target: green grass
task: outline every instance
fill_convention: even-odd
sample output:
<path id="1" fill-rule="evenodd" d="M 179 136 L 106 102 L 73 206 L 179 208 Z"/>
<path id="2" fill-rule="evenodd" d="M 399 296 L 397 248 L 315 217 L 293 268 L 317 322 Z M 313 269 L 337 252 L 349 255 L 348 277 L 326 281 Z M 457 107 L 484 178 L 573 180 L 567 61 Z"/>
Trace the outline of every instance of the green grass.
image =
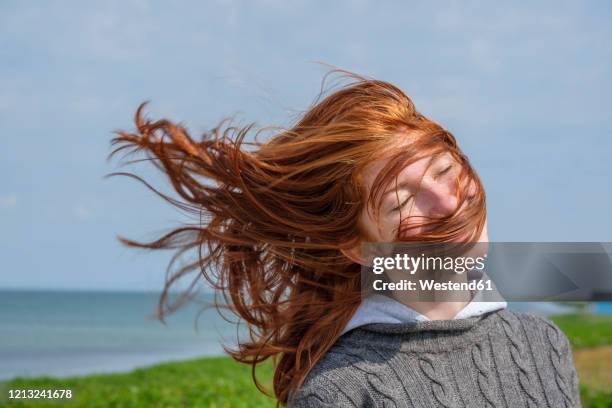
<path id="1" fill-rule="evenodd" d="M 561 315 L 550 317 L 565 333 L 574 348 L 587 348 L 608 345 L 612 345 L 612 316 L 604 315 L 578 314 L 569 314 L 565 315 Z"/>
<path id="2" fill-rule="evenodd" d="M 611 367 L 608 360 L 612 346 L 612 316 L 584 314 L 568 314 L 564 315 L 552 316 L 551 318 L 567 336 L 573 349 L 576 366 L 581 384 L 580 389 L 582 404 L 584 408 L 612 408 L 612 387 L 607 380 L 610 376 Z M 603 367 L 606 372 L 601 372 Z"/>
<path id="3" fill-rule="evenodd" d="M 27 379 L 16 379 L 0 384 L 0 406 L 27 407 L 53 406 L 94 408 L 99 407 L 200 407 L 215 408 L 230 407 L 242 408 L 275 407 L 275 401 L 259 392 L 252 383 L 250 367 L 237 363 L 226 357 L 218 357 L 160 364 L 126 373 L 98 375 L 57 379 L 46 377 Z M 612 316 L 564 315 L 551 318 L 567 335 L 575 351 L 587 348 L 612 346 Z M 54 401 L 44 400 L 13 400 L 7 403 L 8 389 L 71 389 L 74 396 L 71 400 Z M 581 380 L 581 394 L 584 407 L 612 407 L 612 390 L 593 387 L 583 381 L 589 373 L 579 373 Z M 273 373 L 273 366 L 269 362 L 258 369 L 258 377 L 269 390 Z"/>
<path id="4" fill-rule="evenodd" d="M 260 393 L 252 383 L 250 367 L 235 362 L 226 356 L 216 358 L 203 358 L 186 361 L 160 364 L 126 373 L 116 374 L 94 375 L 57 379 L 46 377 L 31 379 L 15 379 L 0 386 L 0 405 L 15 407 L 61 406 L 66 407 L 201 407 L 213 408 L 232 407 L 242 408 L 275 407 L 275 401 Z M 72 389 L 73 399 L 51 402 L 47 400 L 12 400 L 7 403 L 8 389 Z M 273 366 L 269 362 L 258 369 L 258 378 L 269 390 L 273 373 Z"/>
<path id="5" fill-rule="evenodd" d="M 612 407 L 612 391 L 599 390 L 595 390 L 585 386 L 581 384 L 580 388 L 581 400 L 583 408 L 608 408 Z"/>

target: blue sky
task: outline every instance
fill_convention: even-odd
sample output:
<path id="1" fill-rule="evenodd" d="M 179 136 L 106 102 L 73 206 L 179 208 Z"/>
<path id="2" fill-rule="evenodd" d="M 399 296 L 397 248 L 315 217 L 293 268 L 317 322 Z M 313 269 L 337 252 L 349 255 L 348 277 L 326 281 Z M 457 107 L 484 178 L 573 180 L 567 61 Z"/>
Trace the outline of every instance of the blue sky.
<path id="1" fill-rule="evenodd" d="M 489 232 L 492 241 L 612 241 L 611 200 L 612 125 L 609 97 L 612 93 L 612 8 L 608 2 L 380 2 L 368 1 L 308 2 L 268 1 L 153 2 L 124 0 L 93 2 L 33 2 L 3 1 L 0 5 L 0 170 L 3 176 L 0 185 L 0 287 L 104 289 L 159 289 L 170 254 L 149 254 L 120 247 L 116 234 L 144 240 L 184 219 L 181 214 L 160 202 L 139 184 L 127 179 L 102 180 L 105 174 L 118 169 L 118 161 L 106 162 L 113 129 L 133 129 L 132 117 L 140 101 L 151 100 L 147 113 L 152 118 L 166 117 L 184 123 L 195 136 L 228 115 L 237 114 L 240 121 L 285 125 L 314 100 L 326 68 L 312 61 L 321 61 L 397 84 L 413 98 L 418 108 L 453 132 L 481 176 L 488 194 Z M 164 187 L 163 180 L 145 165 L 131 169 Z"/>

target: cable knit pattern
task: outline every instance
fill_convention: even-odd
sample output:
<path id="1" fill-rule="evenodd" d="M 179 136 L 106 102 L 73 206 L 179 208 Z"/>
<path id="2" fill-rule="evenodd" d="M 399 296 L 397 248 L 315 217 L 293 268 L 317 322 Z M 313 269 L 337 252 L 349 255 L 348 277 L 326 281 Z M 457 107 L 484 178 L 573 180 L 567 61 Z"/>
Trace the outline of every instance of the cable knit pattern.
<path id="1" fill-rule="evenodd" d="M 521 337 L 521 327 L 520 322 L 517 317 L 511 314 L 500 314 L 506 334 L 510 343 L 510 353 L 514 362 L 519 370 L 519 383 L 525 395 L 528 399 L 528 408 L 536 408 L 542 406 L 536 390 L 536 373 L 528 364 L 527 349 L 528 345 Z"/>
<path id="2" fill-rule="evenodd" d="M 364 363 L 360 355 L 345 349 L 343 355 L 346 360 L 347 356 L 349 361 L 357 362 L 352 366 L 364 375 L 369 387 L 372 391 L 370 394 L 371 398 L 376 401 L 378 406 L 389 408 L 407 408 L 411 406 L 408 402 L 402 399 L 401 388 L 401 383 L 398 377 L 392 378 L 386 370 L 386 364 L 380 364 Z M 375 350 L 364 350 L 358 350 L 362 353 L 367 352 L 375 352 L 371 355 L 378 355 Z"/>
<path id="3" fill-rule="evenodd" d="M 318 407 L 333 408 L 337 406 L 338 402 L 337 394 L 333 393 L 330 387 L 323 385 L 312 385 L 300 398 L 300 402 L 294 406 L 305 407 L 309 407 L 314 406 Z"/>
<path id="4" fill-rule="evenodd" d="M 560 339 L 560 334 L 558 329 L 550 324 L 547 330 L 547 335 L 551 345 L 550 357 L 552 365 L 555 369 L 555 379 L 557 384 L 563 395 L 564 399 L 565 407 L 570 407 L 574 406 L 574 400 L 569 383 L 569 377 L 563 374 L 569 371 L 562 365 L 562 361 L 565 356 L 567 356 L 567 349 L 563 351 L 561 344 L 564 344 Z"/>
<path id="5" fill-rule="evenodd" d="M 487 407 L 495 407 L 496 400 L 492 391 L 493 383 L 493 374 L 491 362 L 487 352 L 483 349 L 483 345 L 477 342 L 471 351 L 473 362 L 477 369 L 477 379 L 479 390 L 485 398 Z"/>
<path id="6" fill-rule="evenodd" d="M 469 319 L 402 323 L 374 323 L 359 327 L 344 334 L 313 369 L 302 386 L 295 394 L 295 401 L 288 403 L 289 407 L 382 407 L 386 408 L 429 407 L 552 407 L 580 407 L 577 378 L 567 337 L 547 319 L 503 309 Z"/>
<path id="7" fill-rule="evenodd" d="M 431 381 L 432 391 L 437 401 L 445 408 L 454 408 L 457 406 L 448 398 L 450 384 L 443 374 L 443 369 L 438 362 L 438 359 L 433 356 L 428 354 L 424 354 L 419 358 L 420 368 Z"/>

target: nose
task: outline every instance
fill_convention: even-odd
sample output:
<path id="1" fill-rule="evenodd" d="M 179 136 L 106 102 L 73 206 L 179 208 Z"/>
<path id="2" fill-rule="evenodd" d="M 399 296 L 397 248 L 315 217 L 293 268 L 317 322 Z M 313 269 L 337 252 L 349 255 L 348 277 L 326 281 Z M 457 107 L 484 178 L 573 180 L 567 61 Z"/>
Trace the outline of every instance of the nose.
<path id="1" fill-rule="evenodd" d="M 437 180 L 430 177 L 427 177 L 422 180 L 420 193 L 417 196 L 417 207 L 421 209 L 422 214 L 428 217 L 439 218 L 447 216 L 451 214 L 456 210 L 458 203 L 458 198 L 457 183 L 455 178 L 448 177 Z"/>

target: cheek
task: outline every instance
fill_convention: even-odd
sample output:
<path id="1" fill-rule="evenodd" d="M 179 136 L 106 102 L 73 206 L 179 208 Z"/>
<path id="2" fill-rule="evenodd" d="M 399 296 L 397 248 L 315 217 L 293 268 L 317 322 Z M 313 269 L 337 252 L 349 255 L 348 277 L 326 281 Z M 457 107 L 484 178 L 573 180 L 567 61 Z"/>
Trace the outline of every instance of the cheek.
<path id="1" fill-rule="evenodd" d="M 418 235 L 424 233 L 426 229 L 421 225 L 424 221 L 422 212 L 415 208 L 411 211 L 409 215 L 405 212 L 402 213 L 401 220 L 399 214 L 388 219 L 385 225 L 385 229 L 390 235 L 389 240 L 396 240 L 396 235 L 400 230 L 400 221 L 403 232 L 403 237 Z"/>
<path id="2" fill-rule="evenodd" d="M 400 219 L 399 214 L 394 213 L 386 217 L 382 217 L 378 225 L 378 234 L 381 241 L 386 242 L 391 242 L 395 241 L 398 230 Z"/>
<path id="3" fill-rule="evenodd" d="M 362 230 L 364 240 L 374 242 L 392 242 L 396 241 L 401 219 L 399 211 L 386 214 L 382 213 L 377 221 L 373 217 L 364 214 L 361 218 L 360 223 L 360 229 Z M 408 222 L 406 211 L 401 213 L 404 218 L 404 223 Z M 413 230 L 411 234 L 418 233 L 418 231 Z"/>

